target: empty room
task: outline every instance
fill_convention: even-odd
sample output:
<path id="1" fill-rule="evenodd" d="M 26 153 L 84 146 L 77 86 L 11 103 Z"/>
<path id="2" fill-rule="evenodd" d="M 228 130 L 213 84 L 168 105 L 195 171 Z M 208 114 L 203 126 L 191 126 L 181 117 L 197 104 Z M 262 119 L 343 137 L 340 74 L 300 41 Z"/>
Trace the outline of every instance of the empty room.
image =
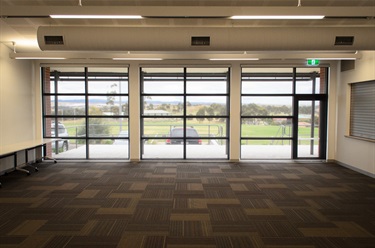
<path id="1" fill-rule="evenodd" d="M 375 2 L 371 0 L 200 0 L 193 1 L 43 0 L 36 1 L 0 0 L 0 247 L 44 247 L 215 248 L 375 248 Z"/>

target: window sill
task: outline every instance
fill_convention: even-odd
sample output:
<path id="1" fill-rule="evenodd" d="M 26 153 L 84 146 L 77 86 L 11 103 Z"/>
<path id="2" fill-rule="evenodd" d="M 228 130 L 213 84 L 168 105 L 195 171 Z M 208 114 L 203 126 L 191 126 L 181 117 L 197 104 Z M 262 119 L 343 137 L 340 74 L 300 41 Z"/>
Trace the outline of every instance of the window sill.
<path id="1" fill-rule="evenodd" d="M 375 143 L 375 140 L 374 139 L 364 138 L 354 136 L 346 135 L 345 136 L 346 138 L 357 139 L 355 140 L 360 140 L 372 143 Z"/>

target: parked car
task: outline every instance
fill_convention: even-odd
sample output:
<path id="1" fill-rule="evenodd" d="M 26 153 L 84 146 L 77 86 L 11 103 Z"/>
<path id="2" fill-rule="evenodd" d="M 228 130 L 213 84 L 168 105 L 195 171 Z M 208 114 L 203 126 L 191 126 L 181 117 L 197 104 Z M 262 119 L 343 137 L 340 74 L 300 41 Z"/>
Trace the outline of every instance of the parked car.
<path id="1" fill-rule="evenodd" d="M 112 144 L 115 145 L 127 145 L 128 143 L 128 139 L 115 139 L 114 143 Z M 120 138 L 127 138 L 129 137 L 128 132 L 127 130 L 123 131 L 120 131 L 119 135 L 117 136 Z"/>
<path id="2" fill-rule="evenodd" d="M 181 144 L 183 143 L 183 139 L 181 139 L 184 136 L 184 129 L 181 127 L 177 128 L 172 128 L 170 132 L 168 137 L 170 137 L 166 140 L 166 144 Z M 195 144 L 200 145 L 202 144 L 202 140 L 200 139 L 189 139 L 192 138 L 199 138 L 199 135 L 196 129 L 192 127 L 187 127 L 186 130 L 186 135 L 187 139 L 186 140 L 187 144 Z M 176 138 L 174 137 L 181 138 L 179 139 L 174 139 Z"/>
<path id="3" fill-rule="evenodd" d="M 58 125 L 58 135 L 55 135 L 55 123 L 53 122 L 51 126 L 51 136 L 56 137 L 67 137 L 69 136 L 68 132 L 66 128 L 63 124 L 59 122 Z M 65 152 L 66 151 L 69 149 L 69 141 L 67 140 L 60 140 L 56 142 L 52 142 L 52 149 L 55 150 L 56 150 L 56 144 L 57 142 L 58 146 L 59 151 Z"/>

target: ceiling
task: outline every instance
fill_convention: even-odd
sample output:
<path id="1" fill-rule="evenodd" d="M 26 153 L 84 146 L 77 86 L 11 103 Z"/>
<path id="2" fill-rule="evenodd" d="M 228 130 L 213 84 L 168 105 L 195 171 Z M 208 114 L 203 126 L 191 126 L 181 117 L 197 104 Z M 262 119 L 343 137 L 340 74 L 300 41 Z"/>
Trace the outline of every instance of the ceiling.
<path id="1" fill-rule="evenodd" d="M 18 53 L 27 54 L 51 54 L 51 51 L 42 51 L 39 47 L 37 41 L 37 31 L 40 26 L 73 28 L 92 27 L 146 28 L 228 28 L 264 28 L 268 27 L 277 28 L 298 28 L 302 27 L 309 28 L 367 28 L 369 36 L 375 36 L 375 0 L 369 0 L 195 0 L 167 0 L 163 1 L 153 0 L 136 0 L 130 1 L 114 0 L 0 0 L 0 42 Z M 321 14 L 327 17 L 321 20 L 234 20 L 227 17 L 234 15 L 246 15 L 248 14 Z M 134 14 L 141 15 L 145 18 L 134 20 L 121 20 L 109 19 L 101 20 L 93 19 L 89 20 L 65 19 L 53 19 L 48 16 L 52 14 Z M 158 51 L 158 53 L 170 54 L 171 51 Z M 97 49 L 96 56 L 101 53 L 106 53 Z M 63 51 L 67 54 L 71 51 Z"/>

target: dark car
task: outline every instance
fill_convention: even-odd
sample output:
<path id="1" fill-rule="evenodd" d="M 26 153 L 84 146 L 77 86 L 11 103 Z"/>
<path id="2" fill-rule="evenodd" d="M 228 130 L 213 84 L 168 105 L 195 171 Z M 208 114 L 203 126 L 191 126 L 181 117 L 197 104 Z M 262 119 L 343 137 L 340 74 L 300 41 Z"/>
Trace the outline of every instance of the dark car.
<path id="1" fill-rule="evenodd" d="M 170 132 L 169 137 L 166 141 L 166 144 L 182 144 L 183 142 L 182 136 L 183 138 L 184 136 L 184 130 L 181 126 L 181 128 L 172 128 Z M 187 127 L 186 130 L 187 144 L 194 144 L 201 145 L 203 140 L 199 139 L 199 135 L 196 129 L 192 127 Z M 196 138 L 198 139 L 189 139 L 192 138 Z"/>
<path id="2" fill-rule="evenodd" d="M 51 127 L 51 136 L 54 137 L 67 137 L 69 136 L 68 132 L 66 128 L 63 124 L 59 122 L 58 125 L 58 135 L 55 134 L 55 124 L 56 123 L 52 122 Z M 66 139 L 62 140 L 61 140 L 54 142 L 52 142 L 52 149 L 55 150 L 56 144 L 56 143 L 58 144 L 59 152 L 63 152 L 68 151 L 69 147 L 69 141 Z"/>

